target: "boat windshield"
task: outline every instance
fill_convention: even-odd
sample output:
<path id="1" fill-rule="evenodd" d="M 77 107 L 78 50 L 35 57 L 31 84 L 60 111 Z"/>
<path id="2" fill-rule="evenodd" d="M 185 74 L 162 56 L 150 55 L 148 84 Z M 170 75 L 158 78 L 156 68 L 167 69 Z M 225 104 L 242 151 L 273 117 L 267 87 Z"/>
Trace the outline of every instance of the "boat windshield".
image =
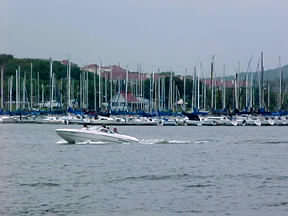
<path id="1" fill-rule="evenodd" d="M 118 133 L 118 130 L 115 128 L 106 127 L 105 125 L 105 127 L 101 126 L 100 127 L 98 126 L 94 126 L 92 127 L 85 127 L 87 128 L 83 127 L 86 129 L 90 130 L 94 130 L 104 133 Z"/>
<path id="2" fill-rule="evenodd" d="M 107 133 L 111 133 L 110 129 L 106 128 L 100 128 L 99 131 L 102 132 Z"/>

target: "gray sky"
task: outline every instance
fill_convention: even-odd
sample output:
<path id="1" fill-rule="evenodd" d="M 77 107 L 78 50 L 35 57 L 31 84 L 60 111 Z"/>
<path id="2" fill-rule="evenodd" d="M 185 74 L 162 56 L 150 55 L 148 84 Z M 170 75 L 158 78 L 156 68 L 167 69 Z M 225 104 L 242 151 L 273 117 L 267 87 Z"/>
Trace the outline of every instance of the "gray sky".
<path id="1" fill-rule="evenodd" d="M 17 57 L 32 57 L 62 59 L 69 58 L 76 63 L 83 65 L 101 61 L 105 64 L 114 64 L 129 65 L 129 69 L 136 69 L 136 64 L 143 64 L 146 72 L 151 71 L 153 67 L 159 67 L 164 70 L 170 69 L 180 72 L 186 67 L 190 70 L 196 64 L 202 63 L 206 71 L 211 57 L 215 54 L 217 74 L 221 72 L 224 63 L 226 64 L 230 73 L 235 71 L 239 61 L 244 71 L 246 69 L 249 58 L 255 57 L 251 68 L 255 70 L 260 52 L 264 50 L 265 62 L 265 68 L 275 68 L 278 64 L 278 56 L 281 56 L 283 65 L 288 62 L 288 30 L 287 26 L 288 0 L 203 0 L 199 1 L 187 0 L 83 0 L 79 1 L 65 0 L 0 0 L 1 5 L 0 10 L 0 53 L 8 53 L 13 54 Z"/>

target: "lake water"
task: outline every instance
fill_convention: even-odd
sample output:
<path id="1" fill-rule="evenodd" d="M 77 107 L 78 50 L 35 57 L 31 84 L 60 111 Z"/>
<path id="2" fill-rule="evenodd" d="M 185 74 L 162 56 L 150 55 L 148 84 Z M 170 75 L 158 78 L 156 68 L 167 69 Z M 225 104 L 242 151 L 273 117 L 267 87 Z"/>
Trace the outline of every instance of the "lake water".
<path id="1" fill-rule="evenodd" d="M 288 215 L 288 127 L 118 127 L 119 132 L 135 136 L 142 141 L 138 144 L 112 144 L 104 145 L 82 144 L 60 144 L 54 129 L 66 126 L 48 125 L 0 124 L 0 215 L 124 215 L 156 215 L 246 215 L 268 215 Z M 67 126 L 75 128 L 80 126 Z"/>

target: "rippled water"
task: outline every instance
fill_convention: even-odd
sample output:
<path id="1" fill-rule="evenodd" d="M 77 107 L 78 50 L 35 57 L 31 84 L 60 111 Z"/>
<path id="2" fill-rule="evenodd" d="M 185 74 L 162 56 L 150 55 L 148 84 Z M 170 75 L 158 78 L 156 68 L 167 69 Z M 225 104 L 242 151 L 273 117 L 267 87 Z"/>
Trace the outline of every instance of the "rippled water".
<path id="1" fill-rule="evenodd" d="M 288 140 L 287 127 L 119 127 L 120 132 L 135 136 L 142 141 L 138 144 L 122 144 L 96 145 L 91 144 L 71 145 L 61 142 L 55 133 L 55 129 L 64 126 L 46 125 L 25 125 L 1 124 L 0 129 L 0 215 L 146 215 L 262 215 L 288 215 Z"/>

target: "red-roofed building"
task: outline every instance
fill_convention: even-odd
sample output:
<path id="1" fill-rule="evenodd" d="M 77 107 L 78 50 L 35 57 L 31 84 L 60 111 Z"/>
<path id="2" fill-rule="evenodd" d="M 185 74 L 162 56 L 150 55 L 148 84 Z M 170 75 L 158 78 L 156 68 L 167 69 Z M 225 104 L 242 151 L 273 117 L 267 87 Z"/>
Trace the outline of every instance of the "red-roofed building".
<path id="1" fill-rule="evenodd" d="M 85 66 L 81 68 L 81 71 L 86 71 L 94 73 L 97 71 L 98 65 L 96 64 L 91 64 L 86 66 Z"/>
<path id="2" fill-rule="evenodd" d="M 130 92 L 127 93 L 127 99 L 125 92 L 121 92 L 120 94 L 115 95 L 112 99 L 112 110 L 118 111 L 120 110 L 124 110 L 133 111 L 137 110 L 137 107 L 140 107 L 140 103 L 141 104 L 146 108 L 147 108 L 149 104 L 148 100 L 145 99 L 140 97 L 136 97 Z M 126 107 L 126 100 L 127 102 L 128 107 Z"/>
<path id="3" fill-rule="evenodd" d="M 127 93 L 127 97 L 126 99 L 126 94 L 122 92 L 121 94 L 123 98 L 124 97 L 127 101 L 129 103 L 138 103 L 138 101 L 136 97 L 131 93 L 129 93 L 131 92 Z"/>
<path id="4" fill-rule="evenodd" d="M 126 69 L 123 68 L 117 65 L 114 65 L 110 66 L 102 66 L 101 69 L 101 77 L 105 77 L 108 79 L 110 79 L 111 75 L 113 80 L 126 80 L 127 73 Z M 129 81 L 133 80 L 145 80 L 147 79 L 147 75 L 145 73 L 131 72 L 129 70 L 128 75 L 128 79 Z M 82 71 L 94 72 L 101 68 L 96 64 L 91 64 L 81 68 Z"/>
<path id="5" fill-rule="evenodd" d="M 111 79 L 111 75 L 112 76 L 112 80 L 126 80 L 127 72 L 127 70 L 118 65 L 113 65 L 109 66 L 102 66 L 101 69 L 101 77 L 105 77 L 107 79 Z M 156 73 L 148 73 L 150 74 L 135 72 L 128 71 L 128 78 L 129 82 L 139 80 L 145 80 L 149 78 L 152 79 L 152 77 L 155 79 L 153 80 L 157 80 L 161 78 L 168 77 L 170 76 L 170 74 Z M 100 66 L 96 64 L 91 64 L 81 68 L 82 71 L 94 72 L 97 71 L 97 74 L 100 67 Z"/>
<path id="6" fill-rule="evenodd" d="M 111 75 L 112 76 L 112 80 L 126 80 L 127 72 L 127 70 L 121 67 L 116 65 L 111 65 L 113 66 L 103 67 L 101 69 L 101 76 L 110 79 Z M 132 72 L 128 71 L 128 80 L 130 81 L 141 80 L 145 80 L 147 79 L 147 75 L 144 73 Z"/>
<path id="7" fill-rule="evenodd" d="M 61 64 L 66 65 L 68 65 L 69 61 L 67 60 L 63 60 L 62 59 Z"/>

